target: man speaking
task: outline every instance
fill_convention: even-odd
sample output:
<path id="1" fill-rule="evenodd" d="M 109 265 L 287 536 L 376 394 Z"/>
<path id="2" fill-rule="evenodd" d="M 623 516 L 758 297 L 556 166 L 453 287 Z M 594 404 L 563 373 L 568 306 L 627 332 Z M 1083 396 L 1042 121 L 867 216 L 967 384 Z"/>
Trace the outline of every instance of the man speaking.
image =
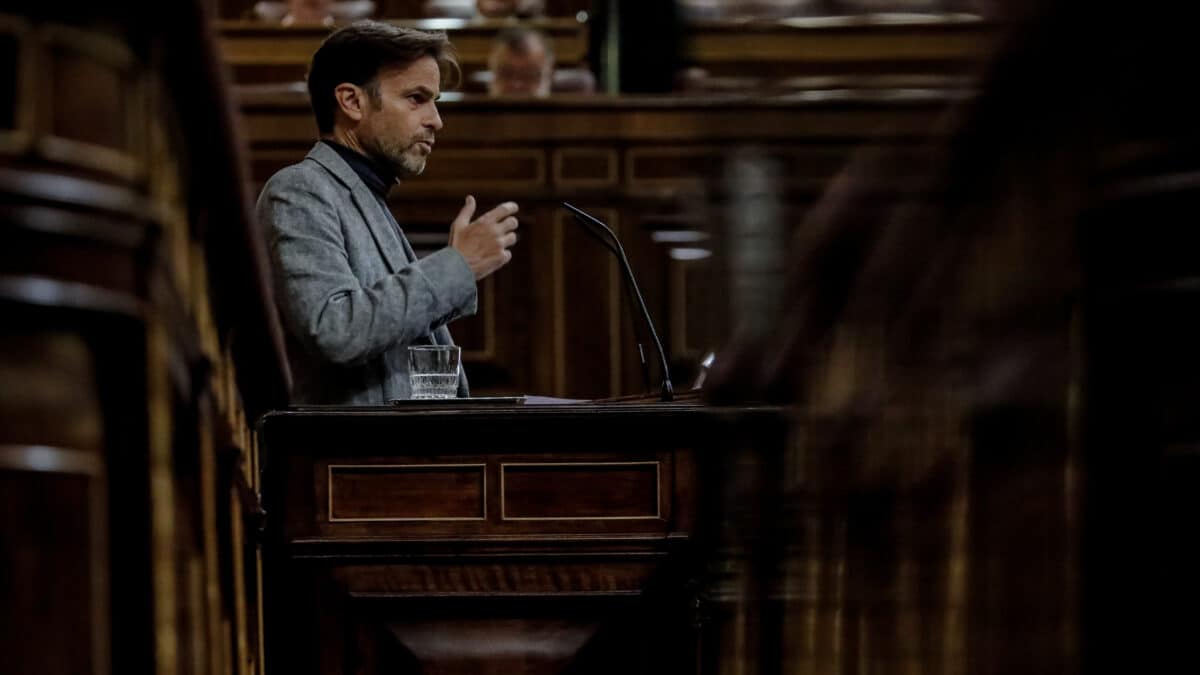
<path id="1" fill-rule="evenodd" d="M 332 33 L 313 55 L 308 77 L 308 91 L 321 139 L 301 162 L 282 169 L 267 182 L 257 204 L 257 214 L 267 229 L 277 300 L 287 333 L 289 361 L 293 376 L 292 403 L 377 404 L 410 396 L 407 348 L 413 344 L 453 344 L 446 323 L 477 311 L 477 283 L 510 261 L 517 228 L 517 205 L 509 201 L 474 219 L 475 199 L 469 195 L 450 227 L 449 246 L 419 260 L 387 205 L 386 193 L 395 182 L 422 172 L 443 125 L 436 103 L 443 85 L 450 86 L 461 76 L 453 48 L 444 36 L 365 20 Z M 460 373 L 459 396 L 467 396 L 466 378 Z"/>

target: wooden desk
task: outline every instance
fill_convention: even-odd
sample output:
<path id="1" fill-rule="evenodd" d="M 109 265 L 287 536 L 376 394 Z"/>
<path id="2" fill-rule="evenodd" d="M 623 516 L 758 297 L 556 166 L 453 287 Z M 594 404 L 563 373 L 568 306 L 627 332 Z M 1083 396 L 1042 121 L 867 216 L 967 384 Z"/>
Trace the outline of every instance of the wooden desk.
<path id="1" fill-rule="evenodd" d="M 712 20 L 692 22 L 686 25 L 685 62 L 718 77 L 736 77 L 747 82 L 798 89 L 828 86 L 812 78 L 834 78 L 839 85 L 860 86 L 880 77 L 918 77 L 941 86 L 958 86 L 963 77 L 973 75 L 990 51 L 1000 27 L 971 15 L 895 16 L 891 15 L 798 18 L 770 21 Z M 331 29 L 320 27 L 284 27 L 243 20 L 222 20 L 215 23 L 223 53 L 238 83 L 302 82 L 310 57 Z M 392 21 L 398 25 L 446 32 L 458 50 L 465 75 L 484 69 L 495 33 L 512 24 L 502 20 L 409 19 Z M 560 67 L 585 67 L 590 47 L 588 25 L 571 18 L 547 18 L 530 22 L 551 37 Z"/>
<path id="2" fill-rule="evenodd" d="M 685 672 L 697 653 L 694 538 L 705 525 L 699 486 L 707 457 L 731 447 L 737 433 L 780 434 L 780 417 L 775 409 L 714 409 L 688 404 L 626 404 L 471 408 L 460 403 L 447 406 L 302 410 L 272 413 L 260 423 L 260 441 L 265 457 L 264 498 L 269 517 L 265 562 L 268 670 L 291 674 L 442 672 L 560 672 L 569 663 L 573 672 Z"/>
<path id="3" fill-rule="evenodd" d="M 224 20 L 215 22 L 222 54 L 232 69 L 235 81 L 240 83 L 261 82 L 303 82 L 312 55 L 332 29 L 321 27 L 284 27 L 253 21 L 235 21 Z M 426 30 L 446 32 L 457 50 L 464 76 L 485 68 L 492 41 L 498 32 L 512 23 L 500 20 L 421 19 L 389 21 L 396 25 Z M 536 20 L 527 23 L 545 32 L 552 41 L 558 63 L 564 66 L 576 66 L 585 61 L 588 53 L 588 25 L 570 18 Z"/>
<path id="4" fill-rule="evenodd" d="M 974 72 L 990 50 L 997 32 L 997 25 L 969 15 L 871 15 L 796 18 L 773 21 L 753 21 L 715 20 L 694 22 L 688 26 L 687 58 L 692 64 L 703 68 L 714 75 L 732 75 L 772 79 L 805 76 L 871 75 L 960 75 Z"/>

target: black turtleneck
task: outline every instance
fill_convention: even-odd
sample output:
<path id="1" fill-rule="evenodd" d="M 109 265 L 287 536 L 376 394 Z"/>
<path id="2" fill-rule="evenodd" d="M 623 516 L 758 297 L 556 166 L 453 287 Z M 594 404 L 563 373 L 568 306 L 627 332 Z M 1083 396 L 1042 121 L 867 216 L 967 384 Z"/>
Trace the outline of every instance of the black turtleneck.
<path id="1" fill-rule="evenodd" d="M 326 144 L 339 154 L 350 166 L 360 178 L 375 195 L 386 203 L 387 194 L 391 187 L 396 184 L 397 175 L 393 172 L 373 161 L 367 157 L 335 141 L 322 138 L 322 142 Z"/>

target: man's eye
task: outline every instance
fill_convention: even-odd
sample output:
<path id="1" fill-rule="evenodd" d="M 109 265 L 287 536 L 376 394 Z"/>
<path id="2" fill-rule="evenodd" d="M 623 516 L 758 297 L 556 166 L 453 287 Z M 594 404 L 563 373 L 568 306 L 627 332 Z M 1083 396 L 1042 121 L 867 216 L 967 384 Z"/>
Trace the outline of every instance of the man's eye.
<path id="1" fill-rule="evenodd" d="M 408 97 L 410 101 L 414 103 L 419 105 L 425 102 L 425 97 L 419 94 L 413 94 Z"/>

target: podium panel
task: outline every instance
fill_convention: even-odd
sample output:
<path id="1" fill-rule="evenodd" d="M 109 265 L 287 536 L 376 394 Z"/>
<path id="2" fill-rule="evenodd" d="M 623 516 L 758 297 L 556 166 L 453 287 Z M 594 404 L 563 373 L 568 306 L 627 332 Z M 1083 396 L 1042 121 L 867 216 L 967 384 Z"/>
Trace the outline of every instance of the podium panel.
<path id="1" fill-rule="evenodd" d="M 703 570 L 696 542 L 704 536 L 704 501 L 698 488 L 707 455 L 720 452 L 749 424 L 765 430 L 778 415 L 769 409 L 714 409 L 692 404 L 601 404 L 480 408 L 458 403 L 405 408 L 309 408 L 268 414 L 259 425 L 268 526 L 264 550 L 268 671 L 272 673 L 528 673 L 695 672 L 701 630 L 695 610 Z"/>

